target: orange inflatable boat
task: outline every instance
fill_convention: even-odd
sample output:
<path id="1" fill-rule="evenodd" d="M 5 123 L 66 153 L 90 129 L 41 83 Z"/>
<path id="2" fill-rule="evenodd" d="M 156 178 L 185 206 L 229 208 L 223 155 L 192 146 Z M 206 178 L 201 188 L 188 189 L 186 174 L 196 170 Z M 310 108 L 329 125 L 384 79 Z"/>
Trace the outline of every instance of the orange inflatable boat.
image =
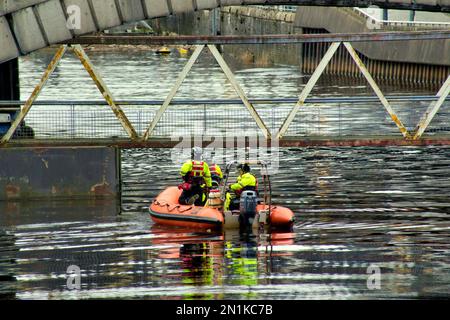
<path id="1" fill-rule="evenodd" d="M 206 206 L 185 205 L 178 204 L 178 200 L 182 192 L 178 187 L 172 186 L 162 191 L 150 205 L 149 212 L 152 219 L 155 223 L 167 225 L 194 228 L 209 229 L 236 228 L 240 227 L 240 211 L 223 211 L 222 206 L 209 206 L 207 201 Z M 263 175 L 264 187 L 264 196 L 258 200 L 258 204 L 255 207 L 254 217 L 252 217 L 252 226 L 257 227 L 264 225 L 276 228 L 288 228 L 292 227 L 295 217 L 293 212 L 288 208 L 272 205 L 270 197 L 270 183 L 267 175 Z M 222 200 L 225 192 L 224 187 L 227 181 L 230 167 L 234 162 L 227 165 L 220 193 Z M 257 163 L 262 164 L 259 160 Z M 219 193 L 218 189 L 215 194 Z M 211 200 L 211 192 L 209 196 Z"/>

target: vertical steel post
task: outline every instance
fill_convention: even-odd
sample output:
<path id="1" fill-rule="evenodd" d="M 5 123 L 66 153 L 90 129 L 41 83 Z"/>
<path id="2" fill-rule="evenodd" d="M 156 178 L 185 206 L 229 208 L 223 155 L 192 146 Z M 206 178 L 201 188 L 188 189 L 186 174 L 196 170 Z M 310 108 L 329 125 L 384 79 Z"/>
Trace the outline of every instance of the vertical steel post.
<path id="1" fill-rule="evenodd" d="M 221 68 L 225 75 L 245 106 L 248 110 L 258 126 L 262 131 L 266 139 L 270 139 L 271 135 L 270 131 L 265 124 L 254 107 L 250 102 L 242 89 L 236 80 L 232 72 L 225 61 L 222 56 L 214 45 L 208 45 L 208 47 Z"/>
<path id="2" fill-rule="evenodd" d="M 71 134 L 73 140 L 75 137 L 75 131 L 76 133 L 75 124 L 75 107 L 76 106 L 72 105 L 70 107 L 70 114 Z"/>
<path id="3" fill-rule="evenodd" d="M 330 46 L 317 67 L 303 90 L 300 95 L 297 103 L 290 112 L 283 123 L 278 132 L 276 137 L 279 139 L 285 134 L 295 117 L 301 106 L 303 106 L 306 99 L 327 66 L 329 62 L 339 47 L 341 42 L 334 42 Z"/>
<path id="4" fill-rule="evenodd" d="M 119 106 L 115 102 L 112 94 L 109 89 L 106 85 L 98 72 L 81 46 L 80 44 L 73 46 L 75 55 L 76 55 L 86 70 L 89 74 L 104 98 L 110 107 L 125 130 L 132 140 L 138 140 L 139 137 L 131 123 L 125 114 Z"/>
<path id="5" fill-rule="evenodd" d="M 11 138 L 16 130 L 24 119 L 30 110 L 33 104 L 38 97 L 49 78 L 64 55 L 67 49 L 67 45 L 62 45 L 57 51 L 55 55 L 46 69 L 40 81 L 36 86 L 32 93 L 26 102 L 18 115 L 7 132 L 0 141 L 0 145 L 8 143 Z"/>
<path id="6" fill-rule="evenodd" d="M 417 125 L 415 133 L 413 139 L 415 140 L 420 138 L 440 108 L 446 99 L 450 92 L 450 75 L 449 75 L 443 85 L 440 89 L 436 95 L 436 96 L 440 98 L 436 101 L 431 102 L 428 108 Z"/>
<path id="7" fill-rule="evenodd" d="M 353 48 L 350 43 L 344 42 L 345 47 L 350 54 L 352 58 L 366 79 L 385 108 L 389 114 L 391 118 L 395 123 L 405 138 L 409 138 L 410 136 L 409 132 L 403 124 L 395 113 L 387 100 L 367 69 L 362 61 L 356 52 Z"/>
<path id="8" fill-rule="evenodd" d="M 203 131 L 206 132 L 207 132 L 207 111 L 206 104 L 204 104 L 203 107 Z"/>
<path id="9" fill-rule="evenodd" d="M 172 88 L 165 100 L 163 104 L 158 110 L 153 119 L 150 125 L 146 131 L 143 138 L 144 141 L 148 140 L 162 116 L 167 109 L 174 97 L 177 92 L 194 64 L 203 50 L 206 45 L 197 45 L 195 50 L 185 66 L 179 75 L 174 86 Z"/>

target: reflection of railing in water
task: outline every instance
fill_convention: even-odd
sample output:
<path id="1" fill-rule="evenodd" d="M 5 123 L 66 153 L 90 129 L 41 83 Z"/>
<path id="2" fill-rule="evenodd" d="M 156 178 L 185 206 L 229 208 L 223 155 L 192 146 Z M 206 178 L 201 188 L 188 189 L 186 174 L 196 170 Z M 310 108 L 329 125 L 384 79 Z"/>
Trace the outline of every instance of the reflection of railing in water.
<path id="1" fill-rule="evenodd" d="M 375 136 L 398 135 L 398 130 L 376 97 L 343 97 L 309 98 L 287 131 L 286 137 L 298 137 L 319 136 L 330 137 L 353 136 Z M 36 139 L 96 139 L 127 138 L 127 134 L 105 101 L 42 101 L 37 102 L 26 118 L 27 125 L 33 127 Z M 199 135 L 222 136 L 240 134 L 257 135 L 261 133 L 251 116 L 239 100 L 175 100 L 162 117 L 153 134 L 156 137 L 175 137 L 182 135 Z M 392 102 L 392 107 L 403 121 L 408 130 L 413 130 L 429 103 L 438 99 L 434 96 L 388 96 L 387 99 Z M 268 128 L 275 133 L 298 98 L 288 98 L 286 99 L 256 99 L 251 101 Z M 162 101 L 154 100 L 150 101 L 117 101 L 136 130 L 141 136 L 154 117 Z M 426 133 L 450 131 L 447 119 L 450 117 L 449 98 L 439 111 Z"/>

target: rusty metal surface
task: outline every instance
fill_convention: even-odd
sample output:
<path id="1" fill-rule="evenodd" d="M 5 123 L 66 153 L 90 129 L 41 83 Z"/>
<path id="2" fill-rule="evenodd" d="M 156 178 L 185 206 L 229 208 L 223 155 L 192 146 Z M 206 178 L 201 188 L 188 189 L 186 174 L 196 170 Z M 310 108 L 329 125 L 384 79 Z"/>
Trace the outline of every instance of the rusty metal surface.
<path id="1" fill-rule="evenodd" d="M 327 146 L 331 147 L 348 146 L 427 146 L 431 145 L 442 146 L 450 145 L 450 134 L 442 134 L 429 137 L 425 137 L 415 140 L 405 139 L 400 135 L 394 136 L 390 135 L 368 136 L 325 137 L 321 136 L 300 137 L 286 136 L 279 140 L 279 146 L 284 147 L 303 146 L 301 147 L 318 146 Z M 64 140 L 18 140 L 11 143 L 3 150 L 12 147 L 48 148 L 55 147 L 94 147 L 98 146 L 115 147 L 123 149 L 144 148 L 172 148 L 178 145 L 181 141 L 168 138 L 154 138 L 150 137 L 147 141 L 131 141 L 128 139 L 102 139 L 94 140 L 90 139 Z M 207 146 L 214 141 L 203 141 L 203 147 Z M 270 140 L 267 144 L 270 145 Z"/>
<path id="2" fill-rule="evenodd" d="M 375 137 L 359 137 L 335 138 L 331 139 L 321 138 L 316 138 L 312 137 L 307 139 L 302 139 L 286 137 L 279 141 L 280 148 L 281 147 L 350 147 L 367 146 L 371 147 L 402 146 L 450 146 L 450 135 L 442 136 L 429 137 L 416 140 L 406 139 L 402 137 L 383 136 Z"/>
<path id="3" fill-rule="evenodd" d="M 238 35 L 216 36 L 191 35 L 187 36 L 144 36 L 140 35 L 132 36 L 128 34 L 104 35 L 100 36 L 84 36 L 76 38 L 68 42 L 71 44 L 81 44 L 88 45 L 92 44 L 117 45 L 201 45 L 252 44 L 276 44 L 299 43 L 330 42 L 356 42 L 379 41 L 395 41 L 418 40 L 450 39 L 450 30 L 431 30 L 429 31 L 382 32 L 356 33 L 326 34 L 282 34 L 260 35 Z"/>
<path id="4" fill-rule="evenodd" d="M 50 147 L 35 147 L 29 146 L 25 148 L 4 148 L 0 150 L 0 200 L 17 200 L 47 198 L 52 199 L 68 198 L 72 199 L 95 198 L 116 198 L 120 193 L 120 152 L 117 148 L 107 147 Z"/>

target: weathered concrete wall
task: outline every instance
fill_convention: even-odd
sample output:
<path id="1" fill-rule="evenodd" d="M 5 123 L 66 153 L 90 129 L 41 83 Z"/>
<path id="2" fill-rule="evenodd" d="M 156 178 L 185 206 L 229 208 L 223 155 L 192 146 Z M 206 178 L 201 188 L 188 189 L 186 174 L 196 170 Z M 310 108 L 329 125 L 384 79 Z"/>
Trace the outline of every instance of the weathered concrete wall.
<path id="1" fill-rule="evenodd" d="M 439 65 L 450 66 L 450 39 L 444 40 L 420 41 L 394 41 L 384 42 L 354 43 L 353 46 L 367 57 L 374 60 L 392 61 L 410 63 Z M 352 10 L 343 8 L 303 6 L 298 8 L 295 20 L 295 26 L 304 28 L 323 29 L 331 33 L 346 33 L 377 32 L 369 27 L 368 29 L 367 21 Z M 389 25 L 377 31 L 401 31 L 414 30 L 414 27 L 401 27 Z"/>
<path id="2" fill-rule="evenodd" d="M 248 7 L 228 7 L 222 9 L 221 30 L 222 34 L 227 35 L 260 34 L 291 34 L 302 33 L 302 28 L 295 28 L 294 24 L 295 14 L 290 12 L 282 12 L 275 10 L 270 10 Z M 297 44 L 281 44 L 279 45 L 254 45 L 224 46 L 224 52 L 229 54 L 235 57 L 241 61 L 252 63 L 263 66 L 275 64 L 296 65 L 301 66 L 302 62 L 302 46 Z"/>
<path id="3" fill-rule="evenodd" d="M 293 23 L 295 18 L 295 13 L 287 12 L 281 12 L 277 10 L 268 10 L 252 7 L 228 7 L 221 9 L 219 18 L 216 17 L 218 25 L 214 26 L 214 11 L 203 11 L 156 19 L 149 21 L 153 29 L 160 34 L 174 33 L 179 34 L 183 34 L 212 35 L 217 29 L 221 35 L 266 34 L 288 34 L 301 33 L 301 28 L 295 28 Z M 236 59 L 236 62 L 249 63 L 261 66 L 267 66 L 275 64 L 301 65 L 302 51 L 302 45 L 287 44 L 285 45 L 230 45 L 222 46 L 222 49 L 225 54 Z"/>
<path id="4" fill-rule="evenodd" d="M 201 10 L 197 12 L 187 13 L 171 16 L 158 18 L 147 21 L 149 24 L 157 34 L 168 34 L 172 33 L 186 35 L 209 35 L 213 34 L 213 17 L 214 11 Z"/>
<path id="5" fill-rule="evenodd" d="M 120 152 L 117 148 L 97 147 L 88 147 L 66 148 L 6 148 L 0 149 L 0 200 L 15 200 L 44 198 L 48 199 L 83 198 L 114 198 L 120 195 Z"/>
<path id="6" fill-rule="evenodd" d="M 445 40 L 417 41 L 401 41 L 353 43 L 354 48 L 359 52 L 362 60 L 373 77 L 377 79 L 389 81 L 393 80 L 405 84 L 431 85 L 433 90 L 439 88 L 447 78 L 450 71 L 450 39 Z M 405 24 L 375 25 L 381 29 L 371 29 L 373 21 L 367 21 L 367 17 L 354 10 L 345 8 L 300 7 L 297 11 L 295 23 L 296 27 L 303 27 L 304 33 L 349 33 L 387 31 L 408 31 L 415 30 L 418 26 Z M 346 50 L 341 46 L 335 54 L 325 70 L 326 74 L 344 75 L 362 77 L 361 73 Z M 329 44 L 319 43 L 303 44 L 303 61 L 302 70 L 306 73 L 312 73 L 320 62 L 320 58 L 325 54 Z M 420 30 L 430 30 L 439 26 L 431 24 L 420 25 Z"/>

